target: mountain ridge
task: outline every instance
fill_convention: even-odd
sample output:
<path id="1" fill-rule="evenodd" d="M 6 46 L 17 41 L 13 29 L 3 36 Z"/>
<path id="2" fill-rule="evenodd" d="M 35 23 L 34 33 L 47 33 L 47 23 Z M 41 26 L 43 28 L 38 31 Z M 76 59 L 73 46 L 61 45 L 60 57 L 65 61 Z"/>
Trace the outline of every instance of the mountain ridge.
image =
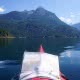
<path id="1" fill-rule="evenodd" d="M 79 31 L 80 29 L 80 23 L 77 23 L 72 25 L 73 27 L 78 29 Z"/>
<path id="2" fill-rule="evenodd" d="M 40 8 L 40 7 L 35 10 L 27 11 L 18 12 L 20 11 L 13 11 L 9 13 L 3 14 L 0 15 L 0 28 L 5 29 L 7 30 L 15 36 L 18 37 L 60 37 L 69 38 L 74 37 L 72 38 L 77 37 L 75 38 L 80 37 L 79 34 L 80 32 L 76 29 L 63 22 L 53 13 L 44 9 L 45 8 Z"/>

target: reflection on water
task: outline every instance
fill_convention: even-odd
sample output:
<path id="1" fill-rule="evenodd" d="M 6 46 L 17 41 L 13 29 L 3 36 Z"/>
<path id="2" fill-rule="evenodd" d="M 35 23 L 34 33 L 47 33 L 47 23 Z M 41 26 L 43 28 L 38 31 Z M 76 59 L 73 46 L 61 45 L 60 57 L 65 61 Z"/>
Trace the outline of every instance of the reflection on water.
<path id="1" fill-rule="evenodd" d="M 20 64 L 15 64 L 17 65 L 8 65 L 0 66 L 0 80 L 11 80 L 11 79 L 14 75 L 19 74 L 21 66 Z"/>
<path id="2" fill-rule="evenodd" d="M 7 46 L 12 42 L 13 38 L 0 38 L 0 47 L 2 47 L 3 45 L 3 47 Z"/>
<path id="3" fill-rule="evenodd" d="M 66 51 L 62 53 L 61 53 L 60 57 L 60 61 L 64 63 L 64 61 L 66 65 L 67 63 L 70 64 L 80 64 L 80 51 L 68 50 Z"/>
<path id="4" fill-rule="evenodd" d="M 63 48 L 70 49 L 74 48 L 74 46 L 73 46 L 68 46 Z"/>
<path id="5" fill-rule="evenodd" d="M 40 45 L 41 44 L 42 44 L 46 52 L 53 54 L 59 55 L 59 54 L 65 50 L 66 50 L 68 49 L 63 47 L 72 46 L 76 45 L 77 41 L 76 39 L 50 39 L 52 38 L 44 39 L 45 38 L 41 39 L 37 38 L 31 39 L 33 38 L 28 38 L 22 39 L 24 38 L 21 39 L 17 38 L 19 39 L 16 38 L 14 39 L 10 40 L 12 39 L 2 39 L 0 42 L 1 43 L 0 48 L 0 60 L 6 60 L 4 59 L 8 60 L 6 59 L 11 60 L 21 60 L 23 55 L 23 53 L 25 50 L 30 51 L 34 51 L 34 52 L 38 51 L 38 49 Z"/>
<path id="6" fill-rule="evenodd" d="M 3 60 L 5 61 L 0 61 L 0 67 L 3 66 L 7 67 L 5 66 L 9 65 L 7 66 L 12 65 L 17 65 L 21 63 L 21 61 L 17 60 Z"/>
<path id="7" fill-rule="evenodd" d="M 66 50 L 66 51 L 61 53 L 59 58 L 60 60 L 61 71 L 64 72 L 65 76 L 66 74 L 67 76 L 69 79 L 70 80 L 79 80 L 80 78 L 80 51 L 76 50 L 72 50 L 74 49 L 70 50 Z"/>
<path id="8" fill-rule="evenodd" d="M 17 38 L 13 39 L 0 39 L 0 80 L 10 80 L 11 77 L 20 72 L 21 65 L 21 61 L 23 57 L 23 54 L 25 50 L 30 51 L 34 51 L 34 52 L 38 51 L 40 44 L 42 44 L 46 52 L 51 53 L 49 54 L 54 54 L 59 56 L 60 64 L 61 73 L 62 71 L 69 79 L 70 80 L 79 80 L 80 78 L 80 40 L 74 39 L 54 39 L 50 38 L 46 39 L 42 38 L 44 39 L 34 38 L 35 39 L 30 38 L 26 39 L 28 38 L 23 39 L 23 38 L 18 39 L 20 38 Z"/>

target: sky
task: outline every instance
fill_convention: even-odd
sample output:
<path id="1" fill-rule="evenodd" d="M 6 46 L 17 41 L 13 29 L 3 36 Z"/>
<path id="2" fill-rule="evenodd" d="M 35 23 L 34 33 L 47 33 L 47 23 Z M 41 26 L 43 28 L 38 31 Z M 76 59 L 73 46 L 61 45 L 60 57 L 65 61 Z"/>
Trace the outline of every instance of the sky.
<path id="1" fill-rule="evenodd" d="M 47 10 L 48 10 L 56 14 L 56 17 L 57 15 L 59 19 L 60 17 L 60 19 L 68 24 L 72 24 L 79 23 L 80 21 L 80 0 L 0 0 L 0 14 L 2 14 L 7 13 L 11 11 L 16 11 L 14 10 L 18 11 L 31 10 L 37 9 L 36 8 L 41 6 Z"/>

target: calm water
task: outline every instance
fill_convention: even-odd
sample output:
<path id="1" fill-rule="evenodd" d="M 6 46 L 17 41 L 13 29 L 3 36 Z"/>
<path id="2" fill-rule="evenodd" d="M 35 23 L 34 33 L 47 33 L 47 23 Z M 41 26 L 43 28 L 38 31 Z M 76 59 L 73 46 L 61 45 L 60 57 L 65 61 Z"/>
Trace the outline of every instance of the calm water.
<path id="1" fill-rule="evenodd" d="M 69 80 L 80 80 L 80 40 L 72 39 L 42 39 L 44 40 L 36 39 L 37 38 L 33 39 L 27 38 L 29 39 L 0 39 L 0 80 L 11 80 L 12 77 L 20 72 L 21 65 L 23 54 L 25 50 L 30 51 L 38 51 L 39 45 L 42 44 L 46 52 L 57 55 L 59 56 L 60 64 L 60 68 L 61 72 L 65 74 Z"/>

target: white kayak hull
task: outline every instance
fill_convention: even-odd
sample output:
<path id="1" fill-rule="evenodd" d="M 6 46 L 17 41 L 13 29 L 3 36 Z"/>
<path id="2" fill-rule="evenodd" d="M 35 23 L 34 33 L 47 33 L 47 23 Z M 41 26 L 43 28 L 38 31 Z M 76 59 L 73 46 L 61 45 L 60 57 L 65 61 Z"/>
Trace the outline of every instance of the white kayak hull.
<path id="1" fill-rule="evenodd" d="M 41 54 L 43 53 L 37 52 L 24 52 L 24 54 L 23 59 L 21 72 L 20 77 L 21 80 L 25 80 L 31 78 L 40 76 L 52 78 L 51 79 L 57 80 L 58 79 L 59 80 L 60 78 L 59 63 L 58 56 L 49 54 L 47 53 Z M 24 77 L 25 76 L 27 77 Z"/>

